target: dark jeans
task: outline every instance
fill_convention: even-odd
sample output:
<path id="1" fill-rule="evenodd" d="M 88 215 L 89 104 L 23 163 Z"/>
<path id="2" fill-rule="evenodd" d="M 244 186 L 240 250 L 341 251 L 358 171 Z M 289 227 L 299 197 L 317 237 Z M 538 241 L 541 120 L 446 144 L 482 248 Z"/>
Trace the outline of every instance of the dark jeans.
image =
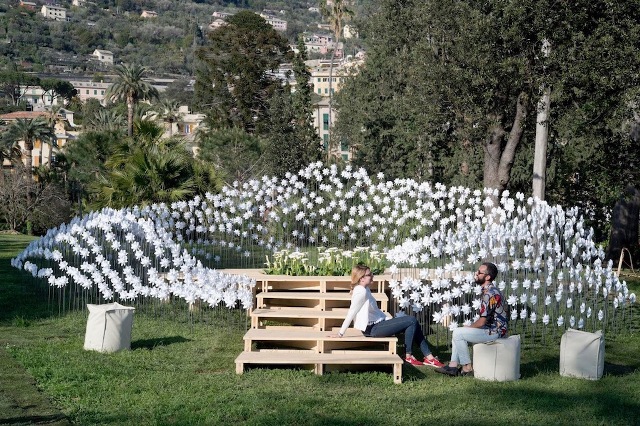
<path id="1" fill-rule="evenodd" d="M 425 357 L 431 353 L 420 326 L 417 319 L 413 316 L 405 316 L 401 317 L 395 317 L 391 319 L 380 322 L 371 326 L 367 327 L 364 334 L 373 337 L 384 337 L 393 336 L 404 331 L 406 352 L 409 355 L 412 351 L 412 347 L 414 342 L 419 344 L 420 349 Z"/>

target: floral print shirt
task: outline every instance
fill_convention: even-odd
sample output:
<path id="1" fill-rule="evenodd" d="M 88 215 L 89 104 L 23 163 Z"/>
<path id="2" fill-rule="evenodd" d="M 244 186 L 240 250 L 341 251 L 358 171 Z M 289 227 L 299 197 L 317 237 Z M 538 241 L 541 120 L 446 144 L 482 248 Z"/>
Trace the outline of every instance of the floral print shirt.
<path id="1" fill-rule="evenodd" d="M 500 337 L 506 337 L 508 323 L 507 314 L 503 306 L 503 297 L 500 291 L 492 283 L 483 290 L 480 311 L 480 317 L 485 317 L 487 318 L 485 326 L 483 328 L 489 329 L 490 334 L 498 333 Z"/>

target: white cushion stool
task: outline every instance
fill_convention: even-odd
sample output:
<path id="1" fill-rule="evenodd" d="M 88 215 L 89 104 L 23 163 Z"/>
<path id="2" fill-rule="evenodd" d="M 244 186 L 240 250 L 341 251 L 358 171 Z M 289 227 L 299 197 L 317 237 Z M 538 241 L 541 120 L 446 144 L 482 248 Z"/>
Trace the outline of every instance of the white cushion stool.
<path id="1" fill-rule="evenodd" d="M 491 342 L 481 343 L 473 345 L 473 359 L 474 377 L 481 380 L 496 381 L 512 381 L 520 379 L 520 335 L 516 335 L 506 338 L 501 338 Z"/>
<path id="2" fill-rule="evenodd" d="M 561 338 L 560 357 L 560 364 L 559 371 L 562 376 L 582 378 L 593 380 L 601 379 L 604 368 L 605 345 L 603 333 L 599 330 L 594 333 L 571 329 L 567 329 Z"/>
<path id="3" fill-rule="evenodd" d="M 89 315 L 86 328 L 84 350 L 94 350 L 102 352 L 114 352 L 125 349 L 130 349 L 131 336 L 134 308 L 121 305 L 117 303 L 97 305 L 88 304 Z"/>

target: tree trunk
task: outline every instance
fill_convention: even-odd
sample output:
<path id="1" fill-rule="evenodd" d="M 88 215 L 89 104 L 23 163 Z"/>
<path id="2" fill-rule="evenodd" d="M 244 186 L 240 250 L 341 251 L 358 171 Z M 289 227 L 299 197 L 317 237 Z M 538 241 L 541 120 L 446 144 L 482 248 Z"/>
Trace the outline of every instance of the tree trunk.
<path id="1" fill-rule="evenodd" d="M 550 89 L 545 87 L 542 97 L 538 103 L 538 107 L 536 125 L 535 148 L 534 153 L 533 178 L 533 190 L 532 195 L 544 201 L 545 197 L 546 177 L 546 164 L 548 137 L 548 122 L 550 106 Z"/>
<path id="2" fill-rule="evenodd" d="M 131 137 L 133 136 L 133 124 L 134 106 L 132 98 L 127 100 L 128 118 L 128 136 Z"/>
<path id="3" fill-rule="evenodd" d="M 524 129 L 524 123 L 527 113 L 527 105 L 528 99 L 526 93 L 522 92 L 518 98 L 515 116 L 511 130 L 508 134 L 508 138 L 505 147 L 502 146 L 502 142 L 507 133 L 502 126 L 500 117 L 495 117 L 495 125 L 490 129 L 484 145 L 484 184 L 485 188 L 497 189 L 501 193 L 508 185 L 517 147 L 521 141 L 522 136 Z"/>
<path id="4" fill-rule="evenodd" d="M 634 187 L 629 186 L 621 197 L 616 203 L 613 209 L 611 224 L 611 230 L 607 252 L 607 257 L 617 262 L 620 257 L 621 250 L 624 248 L 630 249 L 638 247 L 640 212 L 640 191 Z"/>

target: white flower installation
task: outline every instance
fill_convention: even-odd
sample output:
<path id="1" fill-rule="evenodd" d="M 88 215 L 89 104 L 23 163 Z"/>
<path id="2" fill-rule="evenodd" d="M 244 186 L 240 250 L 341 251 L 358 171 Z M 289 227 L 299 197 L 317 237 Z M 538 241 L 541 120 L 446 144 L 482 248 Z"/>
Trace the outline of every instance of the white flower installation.
<path id="1" fill-rule="evenodd" d="M 173 295 L 192 303 L 200 301 L 215 305 L 251 307 L 253 280 L 216 271 L 233 259 L 243 267 L 262 267 L 265 257 L 286 250 L 291 253 L 319 250 L 327 257 L 335 248 L 343 258 L 364 248 L 390 261 L 390 290 L 398 306 L 405 311 L 427 311 L 434 322 L 452 327 L 470 322 L 477 314 L 480 290 L 473 282 L 472 273 L 481 261 L 495 262 L 500 272 L 497 283 L 510 307 L 512 323 L 524 329 L 541 323 L 544 330 L 552 323 L 563 329 L 570 322 L 584 330 L 622 328 L 630 315 L 623 314 L 636 298 L 616 276 L 601 247 L 596 245 L 577 209 L 564 209 L 517 193 L 513 198 L 490 189 L 483 191 L 404 179 L 385 181 L 382 173 L 372 178 L 362 169 L 327 167 L 315 162 L 297 173 L 288 173 L 284 179 L 268 177 L 224 187 L 220 193 L 180 202 L 119 210 L 106 209 L 83 216 L 48 232 L 11 261 L 13 266 L 26 270 L 57 288 L 73 285 L 86 289 L 97 288 L 104 299 L 136 300 L 141 297 L 165 299 Z M 309 262 L 301 254 L 299 263 L 309 269 Z"/>

